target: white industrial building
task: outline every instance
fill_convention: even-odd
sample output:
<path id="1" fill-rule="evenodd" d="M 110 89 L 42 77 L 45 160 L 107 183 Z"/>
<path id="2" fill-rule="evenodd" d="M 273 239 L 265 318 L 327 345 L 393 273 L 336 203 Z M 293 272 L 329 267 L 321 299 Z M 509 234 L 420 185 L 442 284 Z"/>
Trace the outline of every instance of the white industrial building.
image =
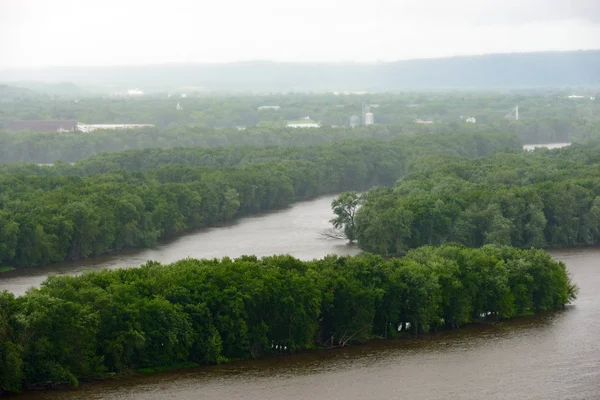
<path id="1" fill-rule="evenodd" d="M 139 96 L 144 95 L 144 92 L 142 90 L 138 89 L 130 89 L 127 91 L 127 95 L 132 96 Z"/>
<path id="2" fill-rule="evenodd" d="M 149 127 L 154 127 L 154 124 L 89 124 L 77 123 L 77 130 L 81 132 L 91 132 L 97 130 L 114 130 L 129 129 Z"/>
<path id="3" fill-rule="evenodd" d="M 286 125 L 286 127 L 291 128 L 318 128 L 322 125 L 316 122 L 291 122 Z"/>

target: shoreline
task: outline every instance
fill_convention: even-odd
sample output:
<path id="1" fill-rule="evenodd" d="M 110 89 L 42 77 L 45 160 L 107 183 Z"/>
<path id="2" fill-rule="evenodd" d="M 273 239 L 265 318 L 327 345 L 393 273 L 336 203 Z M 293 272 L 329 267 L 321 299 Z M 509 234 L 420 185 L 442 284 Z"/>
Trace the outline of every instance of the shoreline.
<path id="1" fill-rule="evenodd" d="M 429 343 L 444 342 L 448 340 L 456 340 L 466 334 L 485 334 L 502 327 L 526 327 L 535 322 L 544 323 L 547 318 L 566 311 L 573 306 L 567 304 L 565 307 L 536 314 L 525 314 L 502 320 L 484 319 L 480 321 L 469 323 L 457 328 L 442 328 L 435 332 L 422 333 L 415 336 L 407 332 L 399 332 L 398 336 L 385 338 L 381 337 L 374 337 L 362 342 L 347 345 L 327 346 L 317 346 L 311 349 L 305 349 L 287 353 L 281 352 L 268 353 L 255 358 L 235 359 L 216 364 L 199 364 L 191 361 L 183 362 L 170 366 L 160 366 L 148 368 L 141 368 L 118 374 L 108 374 L 104 376 L 81 378 L 76 386 L 65 382 L 59 383 L 42 382 L 31 384 L 20 393 L 0 393 L 0 397 L 18 399 L 26 395 L 38 392 L 60 391 L 67 392 L 77 391 L 82 388 L 109 382 L 130 381 L 134 385 L 145 377 L 189 373 L 202 373 L 220 370 L 230 371 L 240 367 L 245 368 L 245 364 L 252 363 L 257 364 L 257 368 L 263 368 L 264 364 L 287 359 L 298 359 L 318 355 L 324 358 L 340 356 L 350 349 L 389 348 L 395 348 Z"/>

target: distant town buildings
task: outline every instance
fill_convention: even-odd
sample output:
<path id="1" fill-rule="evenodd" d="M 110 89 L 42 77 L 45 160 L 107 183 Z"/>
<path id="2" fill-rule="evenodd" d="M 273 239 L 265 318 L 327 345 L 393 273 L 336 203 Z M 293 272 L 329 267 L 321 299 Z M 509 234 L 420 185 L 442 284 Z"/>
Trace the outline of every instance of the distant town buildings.
<path id="1" fill-rule="evenodd" d="M 332 93 L 337 96 L 342 95 L 363 95 L 368 93 L 365 91 L 345 91 L 341 92 L 335 91 Z"/>
<path id="2" fill-rule="evenodd" d="M 277 105 L 266 105 L 264 106 L 260 106 L 256 109 L 259 110 L 273 110 L 277 111 L 281 109 L 281 107 Z"/>
<path id="3" fill-rule="evenodd" d="M 143 96 L 144 92 L 142 90 L 135 88 L 137 89 L 130 89 L 126 91 L 113 93 L 112 96 L 119 97 L 136 97 Z"/>
<path id="4" fill-rule="evenodd" d="M 420 124 L 431 124 L 434 122 L 430 120 L 428 120 L 417 119 L 413 122 Z"/>
<path id="5" fill-rule="evenodd" d="M 311 120 L 309 116 L 306 116 L 299 120 L 295 121 L 289 121 L 286 127 L 293 128 L 318 128 L 321 126 L 320 123 Z"/>
<path id="6" fill-rule="evenodd" d="M 20 132 L 24 131 L 48 133 L 53 132 L 72 132 L 77 130 L 78 123 L 73 120 L 15 120 L 5 125 L 4 130 L 11 132 Z"/>
<path id="7" fill-rule="evenodd" d="M 580 95 L 576 95 L 575 94 L 567 96 L 567 98 L 572 99 L 583 99 L 587 97 L 588 96 Z M 592 101 L 596 100 L 594 96 L 590 96 L 589 99 Z"/>
<path id="8" fill-rule="evenodd" d="M 183 110 L 183 107 L 180 105 L 179 101 L 176 106 L 176 110 L 181 111 L 179 110 Z"/>
<path id="9" fill-rule="evenodd" d="M 109 129 L 113 130 L 139 128 L 146 127 L 152 127 L 155 125 L 149 124 L 86 124 L 80 123 L 74 120 L 16 120 L 5 125 L 4 130 L 11 132 L 29 132 L 50 133 L 81 132 L 85 133 L 101 129 Z"/>
<path id="10" fill-rule="evenodd" d="M 298 123 L 291 122 L 293 123 L 287 123 L 286 127 L 291 128 L 318 128 L 321 126 L 320 124 L 315 122 L 307 123 L 302 122 Z"/>
<path id="11" fill-rule="evenodd" d="M 474 117 L 469 117 L 464 120 L 468 123 L 476 123 L 476 118 Z"/>
<path id="12" fill-rule="evenodd" d="M 114 130 L 131 129 L 149 127 L 154 127 L 154 124 L 89 124 L 77 123 L 77 130 L 81 132 L 91 132 L 97 130 Z"/>
<path id="13" fill-rule="evenodd" d="M 127 95 L 130 96 L 139 96 L 144 95 L 144 92 L 142 90 L 136 89 L 130 89 L 127 91 Z"/>

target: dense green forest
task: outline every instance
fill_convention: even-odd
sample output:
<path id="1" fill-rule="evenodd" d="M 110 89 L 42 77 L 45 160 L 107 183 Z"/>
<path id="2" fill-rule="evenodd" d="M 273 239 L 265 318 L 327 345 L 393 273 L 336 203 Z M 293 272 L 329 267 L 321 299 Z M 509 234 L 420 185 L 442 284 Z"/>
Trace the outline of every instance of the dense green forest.
<path id="1" fill-rule="evenodd" d="M 189 146 L 217 147 L 222 146 L 305 146 L 351 138 L 370 138 L 385 139 L 408 134 L 502 131 L 516 134 L 526 143 L 543 143 L 583 141 L 597 136 L 600 131 L 600 97 L 589 90 L 558 90 L 539 92 L 486 93 L 476 92 L 381 94 L 350 95 L 316 94 L 233 95 L 189 96 L 182 99 L 178 93 L 169 98 L 167 94 L 129 98 L 90 97 L 78 99 L 33 95 L 30 91 L 0 90 L 0 127 L 13 120 L 58 119 L 76 120 L 83 123 L 151 123 L 157 127 L 131 130 L 66 133 L 0 132 L 0 162 L 32 162 L 36 163 L 73 162 L 99 153 L 143 148 Z M 376 126 L 349 127 L 351 117 L 360 116 L 363 103 L 374 111 Z M 323 125 L 317 129 L 286 129 L 287 121 L 307 116 Z M 519 104 L 519 121 L 504 118 Z M 579 93 L 583 98 L 567 98 L 572 93 Z M 259 108 L 265 106 L 280 106 L 278 110 Z M 466 123 L 468 117 L 476 118 L 477 123 Z M 430 124 L 418 123 L 417 120 L 433 122 Z M 178 103 L 183 109 L 176 109 Z"/>
<path id="2" fill-rule="evenodd" d="M 473 160 L 433 157 L 421 158 L 411 165 L 409 174 L 401 178 L 394 188 L 376 188 L 363 195 L 362 206 L 355 216 L 356 237 L 361 248 L 367 251 L 385 254 L 401 254 L 408 249 L 426 245 L 439 245 L 449 241 L 475 247 L 490 243 L 528 248 L 561 247 L 596 244 L 600 242 L 600 141 L 556 150 L 538 150 L 532 153 L 501 153 Z"/>
<path id="3" fill-rule="evenodd" d="M 375 185 L 392 185 L 417 158 L 427 155 L 476 157 L 507 150 L 520 151 L 520 141 L 507 133 L 482 134 L 427 135 L 400 137 L 390 141 L 356 140 L 305 148 L 226 148 L 216 149 L 190 148 L 142 150 L 100 155 L 75 165 L 63 164 L 51 168 L 25 164 L 8 164 L 0 167 L 0 266 L 22 267 L 47 264 L 68 259 L 78 259 L 125 248 L 152 246 L 161 238 L 227 221 L 234 217 L 283 207 L 293 202 L 329 193 L 338 193 L 345 190 L 363 190 Z"/>
<path id="4" fill-rule="evenodd" d="M 308 94 L 294 93 L 261 95 L 187 94 L 184 99 L 181 93 L 166 93 L 133 97 L 84 97 L 75 99 L 63 97 L 46 96 L 27 91 L 20 95 L 16 87 L 11 91 L 0 91 L 0 124 L 13 120 L 61 119 L 74 120 L 87 124 L 102 123 L 150 123 L 159 127 L 180 126 L 200 126 L 222 128 L 247 127 L 256 125 L 278 127 L 284 126 L 286 121 L 299 119 L 308 116 L 326 126 L 349 126 L 351 116 L 361 116 L 362 106 L 369 106 L 377 124 L 392 125 L 411 123 L 417 119 L 428 120 L 438 123 L 466 124 L 460 117 L 475 117 L 479 123 L 502 122 L 511 109 L 519 104 L 521 121 L 557 120 L 600 119 L 600 97 L 595 96 L 596 90 L 579 88 L 499 93 L 495 92 L 436 92 L 340 94 Z M 584 96 L 581 98 L 568 98 L 574 94 Z M 260 108 L 269 106 L 278 108 Z"/>
<path id="5" fill-rule="evenodd" d="M 100 131 L 90 134 L 68 133 L 0 133 L 0 163 L 25 162 L 43 164 L 51 164 L 58 161 L 73 162 L 104 152 L 117 152 L 130 149 L 163 148 L 190 146 L 215 147 L 240 146 L 252 146 L 261 147 L 272 146 L 287 147 L 310 146 L 350 139 L 372 139 L 387 140 L 406 135 L 465 132 L 470 133 L 500 131 L 514 133 L 519 132 L 531 132 L 520 136 L 535 137 L 534 143 L 546 143 L 574 141 L 583 141 L 599 138 L 600 124 L 582 124 L 574 130 L 569 130 L 572 135 L 565 134 L 565 130 L 546 129 L 536 124 L 527 125 L 524 123 L 518 126 L 510 125 L 494 128 L 484 125 L 456 127 L 450 124 L 426 125 L 408 123 L 402 126 L 384 126 L 380 125 L 355 128 L 340 127 L 336 128 L 324 127 L 317 129 L 305 129 L 252 127 L 245 130 L 192 127 L 152 128 L 138 129 L 125 132 L 113 131 Z"/>
<path id="6" fill-rule="evenodd" d="M 81 276 L 50 277 L 41 287 L 17 298 L 5 291 L 0 294 L 0 390 L 18 392 L 26 385 L 43 382 L 45 387 L 61 383 L 75 384 L 81 379 L 188 362 L 208 364 L 284 351 L 289 352 L 321 346 L 342 346 L 376 337 L 385 338 L 411 332 L 415 334 L 463 325 L 484 318 L 503 319 L 555 309 L 575 298 L 577 289 L 570 281 L 565 265 L 541 250 L 518 250 L 507 247 L 488 247 L 470 249 L 455 245 L 447 245 L 439 248 L 425 247 L 409 252 L 403 259 L 386 259 L 372 255 L 349 257 L 328 256 L 324 259 L 304 262 L 285 255 L 258 259 L 252 255 L 233 260 L 183 260 L 166 266 L 151 261 L 140 268 L 89 272 Z"/>
<path id="7" fill-rule="evenodd" d="M 356 128 L 335 128 L 305 129 L 252 127 L 240 132 L 236 129 L 222 129 L 202 127 L 146 128 L 127 131 L 99 131 L 91 134 L 71 133 L 0 133 L 0 163 L 26 162 L 44 164 L 51 164 L 57 161 L 74 162 L 103 152 L 116 152 L 132 149 L 186 147 L 208 147 L 213 148 L 235 146 L 240 147 L 244 146 L 265 147 L 273 146 L 284 147 L 298 147 L 311 146 L 350 139 L 371 139 L 388 140 L 396 137 L 419 133 L 451 133 L 457 130 L 439 127 L 432 129 L 426 126 L 402 127 L 371 126 Z M 461 132 L 486 133 L 492 130 L 481 127 L 465 127 Z"/>
<path id="8" fill-rule="evenodd" d="M 40 69 L 16 69 L 0 70 L 0 75 L 5 82 L 26 81 L 59 82 L 70 81 L 106 89 L 117 87 L 124 89 L 137 85 L 148 91 L 153 91 L 176 87 L 194 88 L 205 91 L 260 92 L 347 90 L 396 91 L 421 89 L 476 88 L 494 89 L 544 87 L 587 86 L 600 85 L 600 50 L 585 51 L 542 52 L 484 55 L 371 63 L 293 63 L 262 61 L 255 61 L 220 64 L 176 64 L 129 66 L 76 67 L 52 67 Z"/>

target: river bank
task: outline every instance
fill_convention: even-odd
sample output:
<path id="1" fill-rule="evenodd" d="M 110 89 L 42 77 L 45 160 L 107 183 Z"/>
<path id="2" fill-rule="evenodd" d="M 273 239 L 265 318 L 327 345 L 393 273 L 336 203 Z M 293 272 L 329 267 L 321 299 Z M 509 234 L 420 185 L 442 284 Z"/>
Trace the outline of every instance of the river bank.
<path id="1" fill-rule="evenodd" d="M 522 329 L 532 324 L 537 325 L 543 325 L 553 318 L 554 314 L 568 312 L 572 305 L 565 309 L 551 311 L 536 315 L 525 315 L 501 321 L 495 321 L 491 320 L 468 324 L 455 329 L 442 329 L 436 332 L 414 336 L 407 333 L 401 333 L 397 336 L 392 338 L 372 338 L 362 343 L 357 343 L 347 346 L 333 346 L 302 350 L 295 352 L 276 352 L 253 359 L 234 360 L 212 365 L 201 365 L 191 362 L 187 362 L 174 365 L 141 369 L 117 375 L 113 374 L 100 377 L 81 378 L 79 386 L 73 387 L 66 383 L 48 383 L 42 382 L 28 386 L 25 392 L 18 395 L 11 395 L 0 392 L 0 397 L 15 398 L 21 399 L 49 394 L 64 394 L 90 390 L 95 386 L 104 386 L 129 382 L 134 385 L 139 384 L 149 379 L 159 379 L 169 376 L 178 376 L 182 374 L 204 375 L 213 373 L 217 371 L 236 371 L 249 368 L 268 368 L 275 364 L 295 364 L 307 360 L 337 359 L 351 355 L 362 354 L 366 351 L 386 351 L 401 348 L 406 349 L 433 346 L 443 343 L 451 344 L 456 340 L 460 341 L 465 335 L 476 336 L 497 335 L 509 330 Z"/>
<path id="2" fill-rule="evenodd" d="M 352 400 L 365 399 L 383 400 L 399 396 L 423 399 L 441 400 L 450 397 L 472 399 L 484 398 L 491 399 L 592 399 L 599 391 L 600 347 L 595 339 L 600 332 L 600 300 L 593 294 L 600 283 L 600 272 L 596 267 L 600 249 L 571 249 L 551 252 L 555 258 L 565 262 L 582 289 L 578 300 L 566 309 L 533 317 L 524 317 L 489 325 L 473 325 L 407 340 L 402 339 L 376 340 L 357 346 L 301 352 L 292 356 L 277 355 L 255 360 L 237 361 L 230 363 L 85 383 L 74 389 L 24 393 L 18 399 L 76 400 L 89 399 L 160 399 L 191 400 L 199 397 L 258 400 L 290 399 L 297 400 L 309 398 L 330 399 L 343 398 Z"/>
<path id="3" fill-rule="evenodd" d="M 166 263 L 171 263 L 184 258 L 208 258 L 237 257 L 247 254 L 262 256 L 277 254 L 289 254 L 304 261 L 323 257 L 329 254 L 352 255 L 360 253 L 360 248 L 343 240 L 325 240 L 319 234 L 330 227 L 329 219 L 333 218 L 330 203 L 338 195 L 329 195 L 306 201 L 296 203 L 284 209 L 242 218 L 225 226 L 209 228 L 163 242 L 154 248 L 118 252 L 91 259 L 54 264 L 43 267 L 20 269 L 0 274 L 0 290 L 7 290 L 17 295 L 22 295 L 30 287 L 38 287 L 49 275 L 76 275 L 88 270 L 127 268 L 138 267 L 150 260 Z"/>
<path id="4" fill-rule="evenodd" d="M 523 314 L 540 313 L 562 307 L 575 299 L 578 289 L 570 280 L 566 268 L 543 251 L 491 246 L 473 249 L 458 245 L 446 245 L 438 248 L 422 247 L 411 251 L 401 258 L 389 259 L 369 254 L 352 257 L 331 256 L 311 261 L 302 261 L 286 255 L 266 257 L 246 256 L 238 259 L 208 260 L 187 259 L 165 265 L 153 262 L 132 270 L 107 270 L 81 276 L 51 279 L 38 291 L 28 293 L 18 300 L 6 293 L 2 295 L 4 336 L 2 345 L 9 350 L 8 356 L 14 372 L 2 382 L 2 389 L 16 391 L 23 385 L 44 386 L 69 382 L 76 386 L 80 378 L 105 376 L 106 372 L 121 374 L 141 367 L 149 371 L 189 361 L 205 364 L 223 363 L 229 360 L 256 358 L 266 354 L 361 343 L 376 337 L 395 337 L 402 331 L 414 336 L 483 321 L 511 319 Z"/>
<path id="5" fill-rule="evenodd" d="M 328 350 L 297 353 L 293 357 L 275 356 L 258 360 L 236 361 L 231 363 L 84 383 L 73 389 L 24 393 L 17 398 L 54 400 L 109 399 L 127 400 L 141 398 L 155 400 L 167 397 L 177 400 L 194 400 L 200 392 L 204 398 L 222 398 L 252 400 L 304 399 L 308 398 L 331 399 L 342 397 L 352 400 L 368 398 L 382 400 L 401 395 L 416 399 L 479 398 L 520 400 L 526 392 L 531 399 L 591 399 L 600 391 L 600 347 L 595 339 L 600 333 L 600 300 L 594 294 L 600 283 L 600 271 L 597 267 L 600 251 L 597 247 L 549 251 L 554 258 L 565 262 L 581 289 L 579 297 L 574 304 L 563 310 L 539 317 L 524 317 L 488 326 L 469 326 L 413 340 L 378 340 L 361 345 Z M 244 218 L 237 224 L 224 228 L 214 228 L 192 237 L 175 239 L 170 248 L 149 249 L 126 258 L 116 255 L 98 265 L 84 266 L 79 270 L 104 268 L 108 264 L 115 268 L 141 265 L 145 257 L 162 258 L 164 263 L 177 258 L 181 251 L 208 256 L 252 254 L 268 255 L 293 252 L 296 257 L 308 260 L 332 253 L 345 254 L 359 253 L 358 249 L 345 243 L 320 239 L 318 232 L 330 226 L 327 221 L 331 218 L 330 197 L 306 202 L 257 218 Z M 73 270 L 69 267 L 62 271 L 68 274 Z"/>

